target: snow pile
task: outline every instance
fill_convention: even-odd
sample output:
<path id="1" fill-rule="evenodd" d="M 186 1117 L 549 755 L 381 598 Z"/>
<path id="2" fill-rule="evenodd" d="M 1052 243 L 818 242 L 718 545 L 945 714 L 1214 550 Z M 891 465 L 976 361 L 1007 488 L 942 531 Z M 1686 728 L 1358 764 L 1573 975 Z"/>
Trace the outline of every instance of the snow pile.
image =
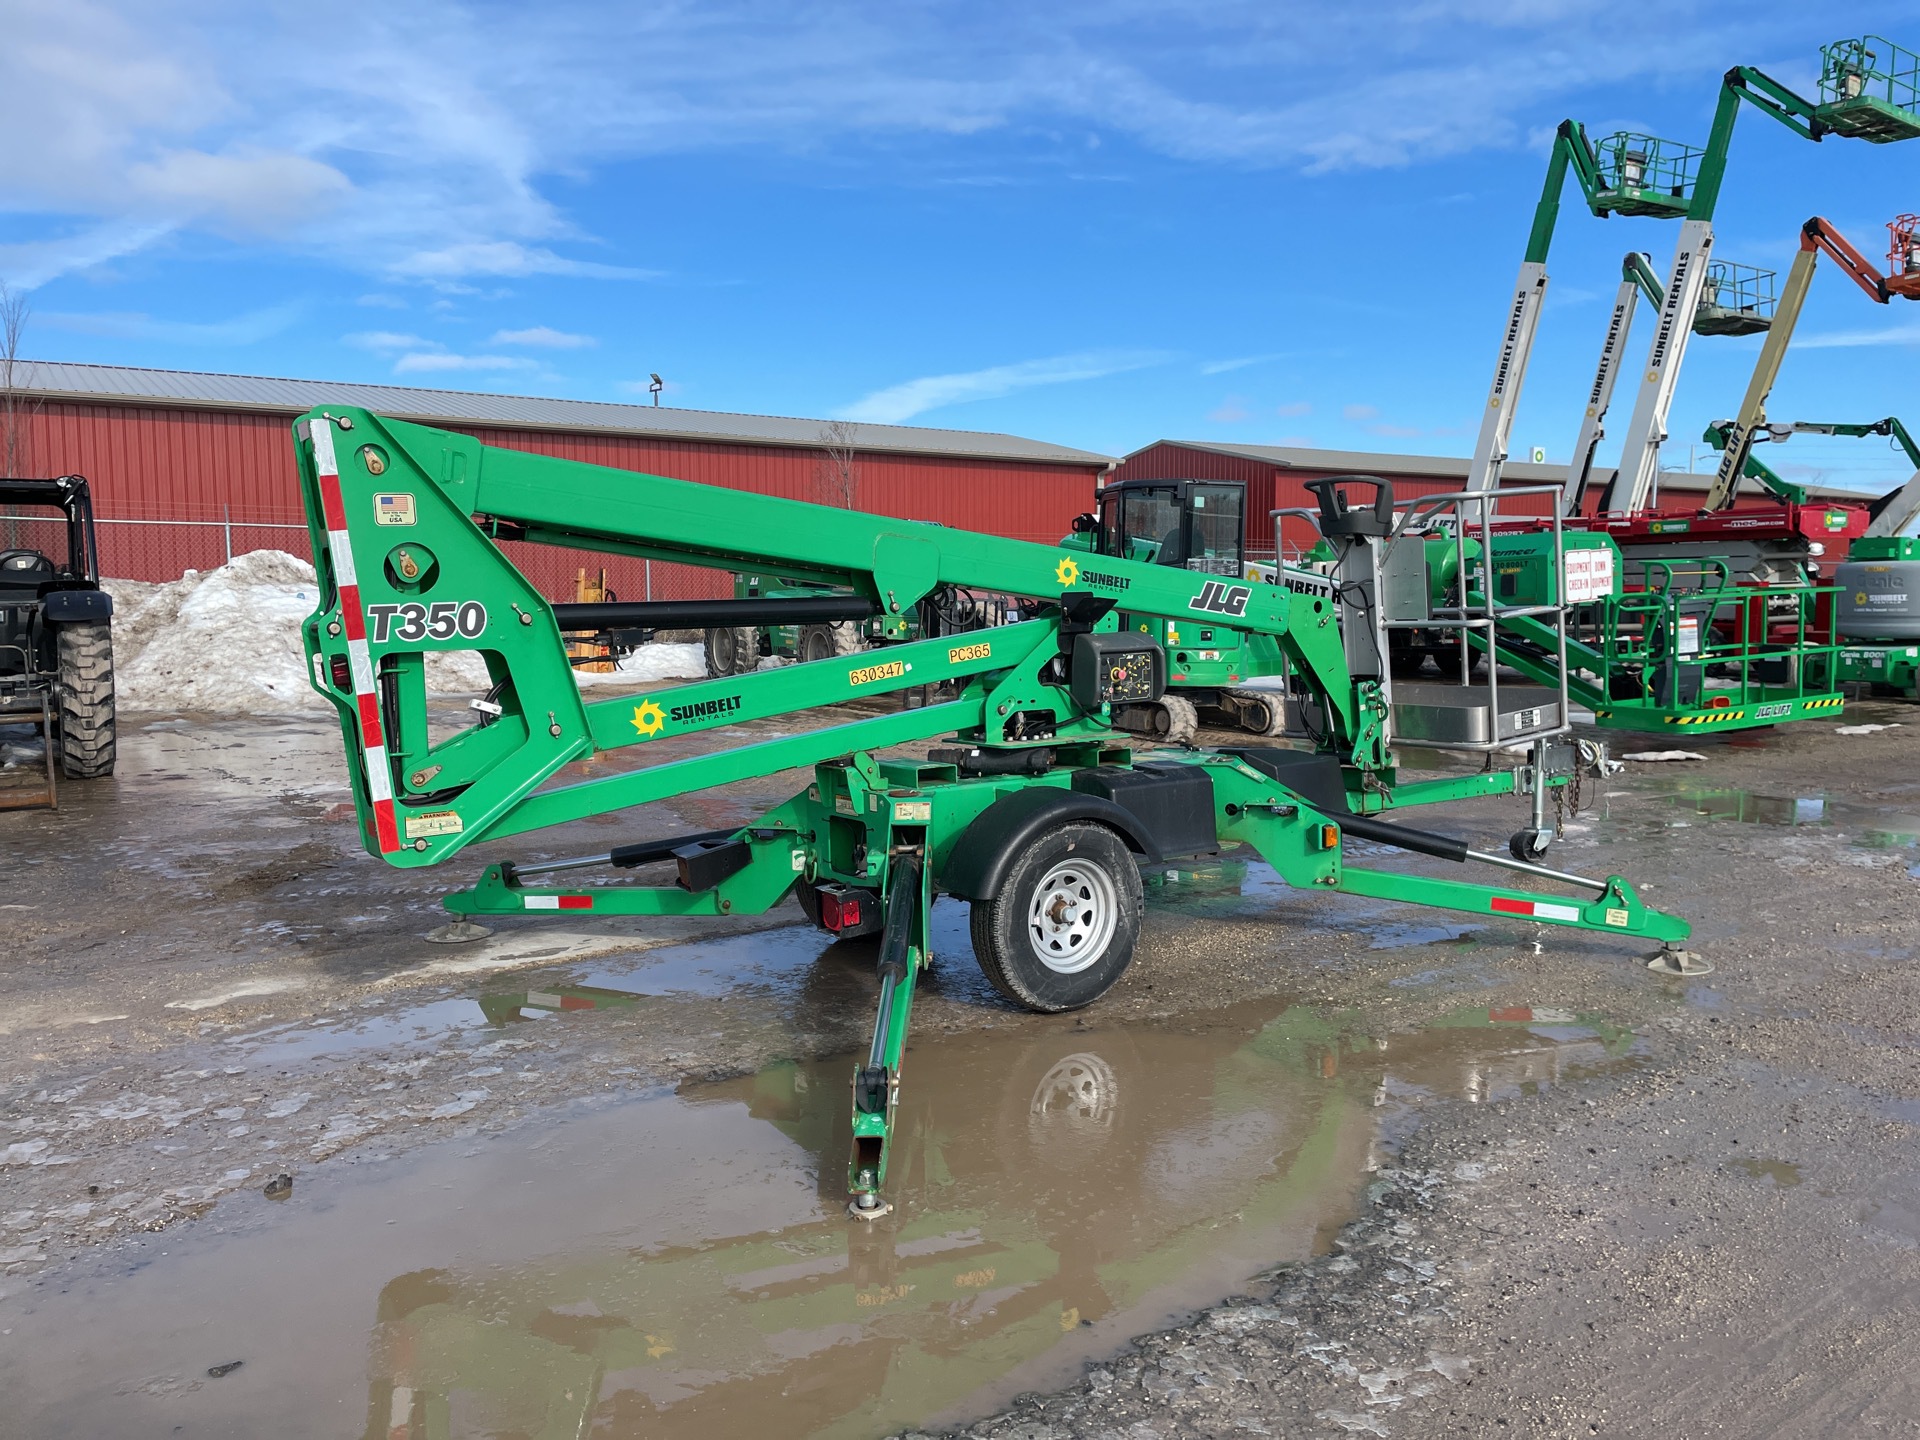
<path id="1" fill-rule="evenodd" d="M 705 678 L 705 646 L 699 643 L 671 643 L 657 642 L 641 646 L 618 661 L 614 672 L 598 672 L 576 669 L 574 673 L 580 686 L 633 684 L 671 678 Z"/>
<path id="2" fill-rule="evenodd" d="M 114 598 L 113 636 L 118 706 L 121 710 L 242 714 L 299 713 L 327 707 L 310 686 L 299 629 L 317 606 L 317 582 L 312 565 L 286 552 L 265 550 L 248 553 L 212 571 L 189 571 L 178 580 L 162 584 L 109 580 L 102 583 Z M 575 672 L 582 685 L 632 684 L 704 675 L 704 647 L 698 644 L 659 644 L 640 647 L 611 674 Z M 429 653 L 426 669 L 428 691 L 437 695 L 483 695 L 490 683 L 484 662 L 476 651 Z"/>
<path id="3" fill-rule="evenodd" d="M 1863 736 L 1894 728 L 1901 728 L 1900 721 L 1889 724 L 1855 724 L 1836 726 L 1834 734 L 1845 736 Z"/>
<path id="4" fill-rule="evenodd" d="M 1680 750 L 1628 752 L 1621 757 L 1624 761 L 1648 763 L 1705 761 L 1707 757 L 1702 753 Z"/>
<path id="5" fill-rule="evenodd" d="M 286 713 L 324 704 L 310 689 L 298 627 L 315 609 L 317 594 L 313 567 L 285 551 L 250 552 L 211 572 L 188 571 L 180 580 L 144 588 L 144 598 L 110 581 L 117 607 L 113 627 L 117 705 L 122 709 L 239 713 Z"/>

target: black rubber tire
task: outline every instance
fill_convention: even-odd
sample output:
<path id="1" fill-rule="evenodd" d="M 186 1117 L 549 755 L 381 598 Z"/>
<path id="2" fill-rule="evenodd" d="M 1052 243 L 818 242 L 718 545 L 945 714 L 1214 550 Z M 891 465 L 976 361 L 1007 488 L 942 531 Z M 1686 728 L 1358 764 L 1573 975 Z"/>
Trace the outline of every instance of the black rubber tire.
<path id="1" fill-rule="evenodd" d="M 1278 691 L 1235 691 L 1231 696 L 1239 702 L 1239 708 L 1235 712 L 1238 728 L 1257 736 L 1279 736 L 1285 730 L 1285 695 Z"/>
<path id="2" fill-rule="evenodd" d="M 1531 831 L 1523 830 L 1514 833 L 1510 838 L 1508 847 L 1511 855 L 1517 860 L 1532 864 L 1539 864 L 1546 856 L 1550 847 L 1550 842 L 1535 842 Z"/>
<path id="3" fill-rule="evenodd" d="M 714 678 L 753 672 L 759 666 L 758 632 L 750 627 L 714 627 L 705 631 L 707 673 Z"/>
<path id="4" fill-rule="evenodd" d="M 1169 693 L 1163 696 L 1162 701 L 1168 720 L 1168 730 L 1163 738 L 1167 743 L 1184 745 L 1191 744 L 1199 728 L 1199 717 L 1197 707 L 1190 701 L 1182 697 Z"/>
<path id="5" fill-rule="evenodd" d="M 810 663 L 832 657 L 838 652 L 833 627 L 827 624 L 811 624 L 802 627 L 797 640 L 796 657 L 801 663 Z"/>
<path id="6" fill-rule="evenodd" d="M 116 757 L 116 712 L 110 623 L 88 622 L 56 626 L 59 688 L 59 740 L 62 771 L 70 779 L 93 779 L 112 774 Z"/>
<path id="7" fill-rule="evenodd" d="M 858 653 L 867 648 L 862 628 L 858 622 L 836 622 L 830 628 L 834 636 L 835 653 L 842 656 Z"/>
<path id="8" fill-rule="evenodd" d="M 1143 889 L 1133 854 L 1115 832 L 1095 823 L 1073 822 L 1048 829 L 1015 856 L 996 899 L 972 903 L 970 923 L 973 951 L 984 975 L 1003 996 L 1022 1007 L 1044 1014 L 1084 1008 L 1115 985 L 1130 963 L 1138 941 L 1144 906 Z M 1113 930 L 1085 967 L 1066 972 L 1052 968 L 1042 959 L 1029 932 L 1029 914 L 1042 880 L 1070 859 L 1103 872 L 1112 889 Z"/>

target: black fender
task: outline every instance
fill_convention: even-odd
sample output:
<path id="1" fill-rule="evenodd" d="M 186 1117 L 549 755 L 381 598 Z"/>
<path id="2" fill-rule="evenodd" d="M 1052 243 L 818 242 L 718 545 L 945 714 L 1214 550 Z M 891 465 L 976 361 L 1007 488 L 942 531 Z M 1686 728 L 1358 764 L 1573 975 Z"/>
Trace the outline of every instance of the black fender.
<path id="1" fill-rule="evenodd" d="M 1158 846 L 1134 815 L 1112 800 L 1063 788 L 1033 787 L 1004 796 L 974 819 L 954 844 L 939 882 L 942 891 L 969 900 L 984 901 L 996 899 L 1013 857 L 1046 830 L 1073 821 L 1093 821 L 1116 831 L 1131 849 L 1151 862 L 1163 859 Z"/>
<path id="2" fill-rule="evenodd" d="M 106 620 L 111 618 L 113 611 L 112 596 L 100 590 L 77 589 L 49 591 L 42 599 L 42 616 L 47 623 L 71 623 Z"/>

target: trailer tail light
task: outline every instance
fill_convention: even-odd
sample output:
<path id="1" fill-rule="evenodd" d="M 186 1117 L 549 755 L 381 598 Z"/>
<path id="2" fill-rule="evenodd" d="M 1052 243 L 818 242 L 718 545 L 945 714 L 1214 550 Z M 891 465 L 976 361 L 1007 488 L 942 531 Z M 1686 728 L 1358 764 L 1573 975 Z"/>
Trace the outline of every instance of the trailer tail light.
<path id="1" fill-rule="evenodd" d="M 1732 703 L 1731 697 L 1723 695 L 1709 697 L 1706 708 L 1711 709 L 1726 709 L 1731 707 Z"/>
<path id="2" fill-rule="evenodd" d="M 862 920 L 861 897 L 856 894 L 824 889 L 819 890 L 821 926 L 836 933 L 851 928 L 859 928 Z"/>
<path id="3" fill-rule="evenodd" d="M 1318 826 L 1318 849 L 1330 851 L 1338 849 L 1341 843 L 1339 826 L 1328 823 Z"/>
<path id="4" fill-rule="evenodd" d="M 335 688 L 344 693 L 352 693 L 353 688 L 350 664 L 347 655 L 335 655 L 330 658 L 329 670 L 332 682 Z"/>

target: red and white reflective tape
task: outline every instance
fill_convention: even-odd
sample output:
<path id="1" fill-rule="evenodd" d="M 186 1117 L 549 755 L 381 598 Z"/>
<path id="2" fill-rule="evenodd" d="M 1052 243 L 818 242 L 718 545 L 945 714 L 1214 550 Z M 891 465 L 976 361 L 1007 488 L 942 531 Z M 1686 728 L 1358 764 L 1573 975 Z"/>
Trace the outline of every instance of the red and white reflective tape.
<path id="1" fill-rule="evenodd" d="M 1492 912 L 1532 917 L 1536 919 L 1576 923 L 1581 920 L 1581 912 L 1577 907 L 1541 901 L 1528 901 L 1496 896 L 1489 901 Z"/>
<path id="2" fill-rule="evenodd" d="M 523 895 L 522 900 L 523 908 L 531 910 L 589 910 L 593 908 L 593 898 L 590 894 L 575 895 Z"/>
<path id="3" fill-rule="evenodd" d="M 382 729 L 363 610 L 348 530 L 334 446 L 333 422 L 323 416 L 310 425 L 314 457 L 327 533 L 327 545 L 333 568 L 347 642 L 351 674 L 360 726 L 368 791 L 373 806 L 377 844 L 383 855 L 401 849 L 392 788 L 390 767 Z"/>

